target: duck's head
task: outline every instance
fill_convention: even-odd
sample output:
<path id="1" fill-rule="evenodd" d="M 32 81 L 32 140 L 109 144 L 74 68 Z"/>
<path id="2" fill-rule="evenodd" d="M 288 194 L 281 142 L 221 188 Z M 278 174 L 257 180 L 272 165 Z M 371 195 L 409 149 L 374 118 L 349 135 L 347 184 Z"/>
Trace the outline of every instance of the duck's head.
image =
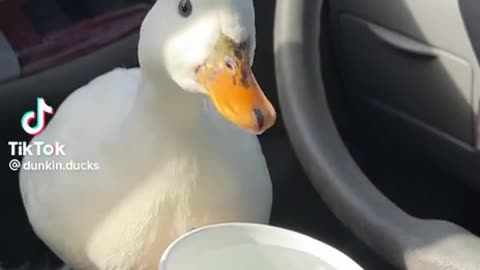
<path id="1" fill-rule="evenodd" d="M 242 128 L 259 135 L 274 124 L 276 117 L 276 112 L 258 84 L 251 69 L 256 45 L 253 4 L 251 0 L 158 0 L 145 19 L 141 31 L 139 50 L 139 59 L 143 72 L 152 79 L 162 73 L 167 73 L 170 78 L 184 90 L 204 94 L 211 98 L 219 113 L 227 119 Z"/>

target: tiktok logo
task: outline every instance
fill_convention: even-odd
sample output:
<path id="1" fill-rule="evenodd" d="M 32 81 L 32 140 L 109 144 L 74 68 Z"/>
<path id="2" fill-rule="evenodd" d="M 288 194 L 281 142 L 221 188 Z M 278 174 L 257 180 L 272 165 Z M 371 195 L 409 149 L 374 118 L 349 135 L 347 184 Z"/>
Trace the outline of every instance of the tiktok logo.
<path id="1" fill-rule="evenodd" d="M 37 106 L 36 111 L 29 111 L 24 114 L 21 120 L 21 124 L 23 129 L 29 134 L 33 136 L 40 134 L 46 127 L 46 114 L 54 115 L 54 110 L 51 106 L 47 105 L 43 98 L 37 98 Z M 36 122 L 35 126 L 31 126 L 31 124 L 36 118 Z"/>

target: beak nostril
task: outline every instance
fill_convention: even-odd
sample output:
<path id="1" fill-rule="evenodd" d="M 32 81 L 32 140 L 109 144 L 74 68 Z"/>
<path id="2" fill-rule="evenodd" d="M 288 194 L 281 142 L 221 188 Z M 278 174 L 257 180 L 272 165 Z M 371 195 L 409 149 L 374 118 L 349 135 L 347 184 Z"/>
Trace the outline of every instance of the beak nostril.
<path id="1" fill-rule="evenodd" d="M 260 131 L 264 126 L 265 124 L 265 119 L 264 115 L 260 109 L 256 108 L 253 109 L 253 110 L 256 121 L 257 127 Z"/>
<path id="2" fill-rule="evenodd" d="M 226 57 L 225 60 L 225 65 L 229 70 L 234 71 L 236 67 L 235 62 L 230 57 Z"/>

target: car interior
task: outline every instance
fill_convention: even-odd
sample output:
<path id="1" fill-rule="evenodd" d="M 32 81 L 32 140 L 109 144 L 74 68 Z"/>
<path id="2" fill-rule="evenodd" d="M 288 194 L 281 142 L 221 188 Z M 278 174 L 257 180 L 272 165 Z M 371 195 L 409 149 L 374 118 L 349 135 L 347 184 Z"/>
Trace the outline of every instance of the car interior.
<path id="1" fill-rule="evenodd" d="M 274 194 L 271 224 L 299 231 L 329 244 L 350 256 L 365 269 L 462 270 L 480 269 L 480 222 L 477 217 L 480 168 L 480 29 L 476 19 L 480 16 L 480 2 L 473 0 L 255 0 L 257 50 L 253 68 L 259 83 L 281 115 L 274 128 L 259 137 L 272 179 Z M 8 141 L 28 141 L 32 138 L 23 131 L 20 122 L 23 113 L 31 109 L 37 97 L 44 97 L 56 109 L 70 93 L 95 78 L 117 67 L 137 67 L 138 34 L 142 21 L 155 1 L 127 0 L 42 0 L 0 0 L 0 151 L 0 265 L 0 269 L 55 269 L 62 263 L 34 233 L 28 221 L 19 191 L 18 174 L 7 167 L 11 157 Z"/>

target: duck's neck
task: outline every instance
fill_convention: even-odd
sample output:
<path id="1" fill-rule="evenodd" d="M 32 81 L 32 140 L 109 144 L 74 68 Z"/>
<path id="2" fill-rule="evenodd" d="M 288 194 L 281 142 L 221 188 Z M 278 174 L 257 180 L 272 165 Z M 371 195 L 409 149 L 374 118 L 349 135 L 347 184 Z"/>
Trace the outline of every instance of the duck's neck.
<path id="1" fill-rule="evenodd" d="M 190 93 L 182 89 L 171 79 L 164 75 L 159 75 L 153 79 L 143 74 L 135 100 L 126 123 L 127 129 L 132 131 L 150 129 L 152 133 L 157 130 L 162 131 L 162 136 L 166 136 L 165 132 L 170 132 L 175 133 L 192 131 L 199 125 L 200 120 L 204 113 L 204 107 L 205 97 L 199 94 Z"/>

